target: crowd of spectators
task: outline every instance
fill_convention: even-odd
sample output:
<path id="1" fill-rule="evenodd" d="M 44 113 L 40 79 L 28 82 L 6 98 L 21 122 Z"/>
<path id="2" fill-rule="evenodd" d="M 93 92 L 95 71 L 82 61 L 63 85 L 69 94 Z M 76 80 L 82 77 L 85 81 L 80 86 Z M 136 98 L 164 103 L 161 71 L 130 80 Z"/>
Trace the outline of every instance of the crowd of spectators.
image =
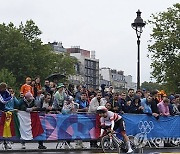
<path id="1" fill-rule="evenodd" d="M 19 98 L 15 96 L 14 90 L 5 83 L 0 83 L 0 110 L 5 111 L 10 111 L 16 109 L 29 112 L 34 111 L 39 111 L 49 113 L 60 113 L 64 114 L 77 113 L 96 113 L 97 106 L 105 106 L 109 110 L 121 114 L 125 113 L 140 114 L 146 114 L 154 116 L 158 120 L 160 116 L 180 115 L 180 94 L 172 94 L 169 96 L 166 95 L 164 91 L 160 91 L 156 90 L 149 92 L 144 89 L 135 91 L 134 89 L 130 89 L 126 91 L 119 93 L 113 91 L 113 86 L 107 87 L 103 84 L 100 89 L 87 88 L 85 85 L 77 85 L 75 88 L 73 84 L 65 85 L 61 83 L 50 82 L 49 80 L 45 80 L 43 84 L 41 85 L 40 77 L 38 77 L 33 80 L 29 77 L 27 77 L 24 84 L 20 87 L 20 93 Z M 81 141 L 78 141 L 76 147 L 80 148 L 84 147 Z M 41 140 L 39 143 L 39 148 L 42 149 L 46 148 Z M 91 147 L 97 147 L 96 141 L 93 141 L 90 143 Z"/>

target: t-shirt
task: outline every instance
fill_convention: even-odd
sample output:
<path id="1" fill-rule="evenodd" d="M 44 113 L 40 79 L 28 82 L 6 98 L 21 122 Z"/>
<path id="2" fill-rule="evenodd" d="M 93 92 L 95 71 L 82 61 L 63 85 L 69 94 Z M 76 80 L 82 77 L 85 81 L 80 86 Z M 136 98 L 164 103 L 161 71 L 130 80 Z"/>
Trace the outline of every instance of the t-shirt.
<path id="1" fill-rule="evenodd" d="M 79 109 L 83 109 L 89 106 L 89 103 L 86 101 L 80 100 L 75 101 L 79 104 Z"/>
<path id="2" fill-rule="evenodd" d="M 107 111 L 107 117 L 103 118 L 105 117 L 101 117 L 100 119 L 101 127 L 102 125 L 106 126 L 110 126 L 111 125 L 113 120 L 116 122 L 117 121 L 121 119 L 122 117 L 116 113 L 115 113 L 111 111 Z"/>
<path id="3" fill-rule="evenodd" d="M 34 92 L 31 85 L 25 84 L 21 86 L 21 88 L 20 92 L 23 93 L 23 97 L 27 92 L 30 92 L 34 97 Z"/>

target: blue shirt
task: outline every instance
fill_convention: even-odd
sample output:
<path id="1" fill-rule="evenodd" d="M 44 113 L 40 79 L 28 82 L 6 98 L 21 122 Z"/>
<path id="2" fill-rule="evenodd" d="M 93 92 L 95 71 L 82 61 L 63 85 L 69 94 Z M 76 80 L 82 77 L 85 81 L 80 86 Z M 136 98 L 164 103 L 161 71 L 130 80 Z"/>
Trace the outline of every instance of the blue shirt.
<path id="1" fill-rule="evenodd" d="M 76 103 L 80 104 L 79 105 L 79 109 L 83 109 L 89 106 L 89 104 L 86 100 L 82 101 L 84 100 L 76 100 Z"/>
<path id="2" fill-rule="evenodd" d="M 149 104 L 146 98 L 142 99 L 141 100 L 141 106 L 143 106 L 144 107 L 143 112 L 146 114 L 152 114 L 151 104 Z"/>

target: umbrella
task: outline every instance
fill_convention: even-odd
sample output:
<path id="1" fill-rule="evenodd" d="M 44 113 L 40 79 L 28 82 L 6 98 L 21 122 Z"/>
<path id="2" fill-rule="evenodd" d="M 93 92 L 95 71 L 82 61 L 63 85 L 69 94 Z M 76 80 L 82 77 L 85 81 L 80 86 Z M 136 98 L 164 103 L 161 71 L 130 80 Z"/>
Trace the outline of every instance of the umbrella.
<path id="1" fill-rule="evenodd" d="M 62 74 L 58 73 L 53 73 L 55 74 L 52 74 L 47 77 L 46 76 L 46 80 L 52 81 L 56 80 L 60 80 L 66 78 L 66 76 Z"/>

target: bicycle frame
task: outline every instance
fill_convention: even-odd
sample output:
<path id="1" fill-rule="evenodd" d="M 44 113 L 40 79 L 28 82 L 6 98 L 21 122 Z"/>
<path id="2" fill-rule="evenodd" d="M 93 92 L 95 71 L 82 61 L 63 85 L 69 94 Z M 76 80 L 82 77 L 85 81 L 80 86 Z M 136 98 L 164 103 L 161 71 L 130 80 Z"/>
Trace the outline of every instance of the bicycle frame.
<path id="1" fill-rule="evenodd" d="M 122 149 L 124 153 L 125 152 L 126 152 L 125 146 L 126 148 L 124 141 L 123 141 L 120 139 L 115 135 L 116 133 L 107 132 L 106 135 L 103 136 L 101 140 L 101 144 L 102 148 L 105 153 L 108 152 L 112 153 L 115 152 L 121 153 L 120 152 Z"/>

